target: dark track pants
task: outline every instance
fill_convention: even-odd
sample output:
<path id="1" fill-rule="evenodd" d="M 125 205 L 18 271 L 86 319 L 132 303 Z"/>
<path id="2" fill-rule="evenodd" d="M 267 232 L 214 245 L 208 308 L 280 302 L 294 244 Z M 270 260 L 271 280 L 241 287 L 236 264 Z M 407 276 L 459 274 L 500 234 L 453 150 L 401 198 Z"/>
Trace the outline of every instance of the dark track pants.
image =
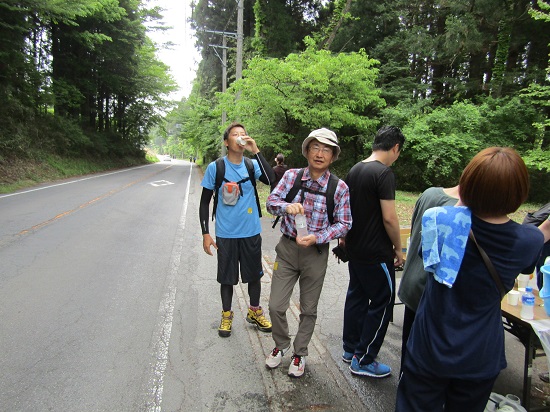
<path id="1" fill-rule="evenodd" d="M 412 371 L 406 363 L 399 383 L 397 393 L 395 412 L 465 412 L 484 412 L 494 384 L 498 375 L 486 380 L 467 380 L 418 375 L 418 371 Z"/>
<path id="2" fill-rule="evenodd" d="M 366 265 L 355 261 L 349 261 L 349 268 L 350 278 L 344 310 L 343 349 L 347 352 L 355 353 L 361 364 L 368 364 L 375 360 L 382 345 L 393 310 L 395 298 L 395 269 L 392 262 Z"/>

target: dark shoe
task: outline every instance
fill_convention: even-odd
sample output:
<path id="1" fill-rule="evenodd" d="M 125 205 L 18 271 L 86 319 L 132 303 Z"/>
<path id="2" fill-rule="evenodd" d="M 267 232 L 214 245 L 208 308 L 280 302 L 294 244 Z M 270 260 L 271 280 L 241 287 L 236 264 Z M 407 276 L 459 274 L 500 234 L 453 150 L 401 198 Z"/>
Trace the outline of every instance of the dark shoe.
<path id="1" fill-rule="evenodd" d="M 550 383 L 550 381 L 549 372 L 544 372 L 546 373 L 541 373 L 539 374 L 539 378 L 543 381 L 547 383 Z"/>

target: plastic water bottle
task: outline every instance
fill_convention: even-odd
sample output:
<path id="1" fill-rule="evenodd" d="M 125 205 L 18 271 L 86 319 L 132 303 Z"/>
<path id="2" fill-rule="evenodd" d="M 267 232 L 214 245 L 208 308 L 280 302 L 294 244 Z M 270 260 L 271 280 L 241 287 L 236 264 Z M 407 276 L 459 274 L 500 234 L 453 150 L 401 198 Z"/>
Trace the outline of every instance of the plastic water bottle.
<path id="1" fill-rule="evenodd" d="M 523 319 L 530 320 L 534 318 L 534 314 L 535 298 L 534 294 L 532 292 L 532 287 L 526 287 L 526 291 L 522 296 L 522 306 L 520 316 Z"/>
<path id="2" fill-rule="evenodd" d="M 305 216 L 301 214 L 297 214 L 296 216 L 295 214 L 295 221 L 297 233 L 297 237 L 300 238 L 308 235 L 306 218 Z"/>

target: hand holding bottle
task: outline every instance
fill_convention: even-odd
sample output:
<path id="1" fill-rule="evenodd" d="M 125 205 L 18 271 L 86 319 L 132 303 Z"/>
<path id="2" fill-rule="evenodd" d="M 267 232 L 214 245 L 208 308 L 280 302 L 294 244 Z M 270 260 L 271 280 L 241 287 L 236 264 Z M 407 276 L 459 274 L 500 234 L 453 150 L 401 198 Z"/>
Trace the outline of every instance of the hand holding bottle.
<path id="1" fill-rule="evenodd" d="M 301 214 L 296 214 L 295 217 L 295 221 L 297 234 L 297 238 L 302 238 L 308 235 L 307 225 L 307 221 L 305 215 Z"/>

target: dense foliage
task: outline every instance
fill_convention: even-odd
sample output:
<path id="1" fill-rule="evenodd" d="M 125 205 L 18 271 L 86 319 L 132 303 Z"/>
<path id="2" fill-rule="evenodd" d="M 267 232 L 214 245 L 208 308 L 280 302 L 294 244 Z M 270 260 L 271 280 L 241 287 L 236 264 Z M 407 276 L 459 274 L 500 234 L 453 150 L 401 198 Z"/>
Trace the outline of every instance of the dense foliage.
<path id="1" fill-rule="evenodd" d="M 408 140 L 396 167 L 400 188 L 420 191 L 431 185 L 454 185 L 467 161 L 480 149 L 493 144 L 516 147 L 529 166 L 533 184 L 532 199 L 547 201 L 549 194 L 550 153 L 549 0 L 420 0 L 416 1 L 394 0 L 288 0 L 194 1 L 191 21 L 202 56 L 192 93 L 162 120 L 162 114 L 171 104 L 164 99 L 176 87 L 165 66 L 155 58 L 155 46 L 146 36 L 146 24 L 162 18 L 160 9 L 146 7 L 146 0 L 43 0 L 0 0 L 0 98 L 4 104 L 0 116 L 0 160 L 42 151 L 62 155 L 136 156 L 148 141 L 165 153 L 210 161 L 220 154 L 221 132 L 229 121 L 241 120 L 269 159 L 279 152 L 285 153 L 291 167 L 305 164 L 299 149 L 302 141 L 311 129 L 328 126 L 339 135 L 344 155 L 332 166 L 343 177 L 352 164 L 368 154 L 374 133 L 383 123 L 401 126 Z M 237 4 L 243 4 L 243 78 L 236 80 Z M 218 50 L 226 33 L 228 90 L 222 93 L 222 63 Z"/>
<path id="2" fill-rule="evenodd" d="M 168 74 L 168 68 L 155 58 L 155 48 L 146 35 L 145 21 L 161 17 L 157 9 L 145 9 L 139 0 L 74 0 L 69 2 L 50 0 L 38 2 L 30 0 L 2 0 L 0 4 L 0 95 L 3 109 L 0 113 L 0 160 L 16 156 L 20 157 L 39 152 L 78 155 L 102 155 L 143 156 L 142 149 L 148 138 L 148 130 L 162 119 L 159 110 L 168 105 L 164 98 L 176 85 Z"/>
<path id="3" fill-rule="evenodd" d="M 290 54 L 284 59 L 266 59 L 258 57 L 251 60 L 241 80 L 233 83 L 227 93 L 219 95 L 219 108 L 226 111 L 229 118 L 246 119 L 247 132 L 254 136 L 261 147 L 274 153 L 283 152 L 287 157 L 287 161 L 297 164 L 305 161 L 301 155 L 301 141 L 293 138 L 295 136 L 306 136 L 311 130 L 327 124 L 337 130 L 347 130 L 349 135 L 339 141 L 343 145 L 356 143 L 351 136 L 368 135 L 375 131 L 376 120 L 366 114 L 383 106 L 384 102 L 379 96 L 381 91 L 375 87 L 377 61 L 371 59 L 362 51 L 346 54 L 342 53 L 337 55 L 324 50 L 315 50 L 312 42 L 310 47 L 302 53 Z M 244 98 L 237 98 L 238 94 Z"/>
<path id="4" fill-rule="evenodd" d="M 298 147 L 312 128 L 327 127 L 335 130 L 342 142 L 344 156 L 332 167 L 343 176 L 352 164 L 370 153 L 370 144 L 377 128 L 384 124 L 393 124 L 402 128 L 407 139 L 403 154 L 395 165 L 401 189 L 420 191 L 431 185 L 455 185 L 466 162 L 480 149 L 492 145 L 512 146 L 521 153 L 530 169 L 533 185 L 532 197 L 543 201 L 550 196 L 548 177 L 550 170 L 550 122 L 548 1 L 503 0 L 459 1 L 429 0 L 411 1 L 334 0 L 322 2 L 317 0 L 244 0 L 244 78 L 235 82 L 235 53 L 230 49 L 227 69 L 230 86 L 226 93 L 221 93 L 221 62 L 211 44 L 221 43 L 221 36 L 213 31 L 236 32 L 237 3 L 197 0 L 192 22 L 198 33 L 197 43 L 203 58 L 198 70 L 195 87 L 187 100 L 167 118 L 170 125 L 180 125 L 176 135 L 209 161 L 217 156 L 221 132 L 225 126 L 219 121 L 225 111 L 228 122 L 237 119 L 243 122 L 269 158 L 278 152 L 286 154 L 291 167 L 305 164 Z M 235 48 L 235 41 L 228 36 L 228 44 Z"/>

